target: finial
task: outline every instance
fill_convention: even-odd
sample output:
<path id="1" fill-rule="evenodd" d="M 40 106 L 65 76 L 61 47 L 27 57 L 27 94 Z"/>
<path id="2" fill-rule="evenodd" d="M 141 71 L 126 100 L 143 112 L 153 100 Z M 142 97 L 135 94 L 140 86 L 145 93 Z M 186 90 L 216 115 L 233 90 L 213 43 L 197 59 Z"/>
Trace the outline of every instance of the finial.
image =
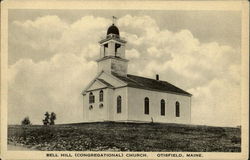
<path id="1" fill-rule="evenodd" d="M 114 25 L 117 18 L 118 17 L 112 16 L 113 20 L 113 25 Z"/>

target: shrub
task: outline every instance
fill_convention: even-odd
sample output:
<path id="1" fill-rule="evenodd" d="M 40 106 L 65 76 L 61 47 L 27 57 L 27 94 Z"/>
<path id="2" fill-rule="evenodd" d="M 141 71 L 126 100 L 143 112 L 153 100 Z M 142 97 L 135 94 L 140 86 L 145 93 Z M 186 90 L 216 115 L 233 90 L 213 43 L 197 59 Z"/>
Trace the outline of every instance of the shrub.
<path id="1" fill-rule="evenodd" d="M 29 119 L 29 117 L 26 117 L 22 120 L 21 125 L 31 125 L 31 123 Z"/>

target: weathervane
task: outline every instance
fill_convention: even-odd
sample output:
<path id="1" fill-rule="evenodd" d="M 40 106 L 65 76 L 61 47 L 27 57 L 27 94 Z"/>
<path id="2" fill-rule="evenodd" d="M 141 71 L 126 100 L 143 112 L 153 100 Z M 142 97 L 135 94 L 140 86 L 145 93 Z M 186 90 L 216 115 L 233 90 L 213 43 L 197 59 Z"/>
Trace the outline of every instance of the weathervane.
<path id="1" fill-rule="evenodd" d="M 112 16 L 113 20 L 113 24 L 115 24 L 115 22 L 117 18 L 118 17 Z"/>

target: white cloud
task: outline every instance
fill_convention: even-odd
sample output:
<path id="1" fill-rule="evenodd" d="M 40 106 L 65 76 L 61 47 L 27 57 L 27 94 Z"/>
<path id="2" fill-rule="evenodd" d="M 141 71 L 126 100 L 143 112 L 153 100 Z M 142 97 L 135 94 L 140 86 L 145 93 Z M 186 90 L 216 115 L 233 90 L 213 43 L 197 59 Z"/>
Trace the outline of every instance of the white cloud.
<path id="1" fill-rule="evenodd" d="M 128 59 L 139 58 L 140 57 L 140 53 L 135 49 L 130 49 L 132 50 L 127 50 L 126 53 L 126 58 Z"/>
<path id="2" fill-rule="evenodd" d="M 11 78 L 9 82 L 9 110 L 9 123 L 19 123 L 24 116 L 28 115 L 33 123 L 40 123 L 44 113 L 47 111 L 54 111 L 57 115 L 56 123 L 77 122 L 82 120 L 83 113 L 82 112 L 82 100 L 81 91 L 94 76 L 97 66 L 95 62 L 91 61 L 86 61 L 73 54 L 57 54 L 48 61 L 43 61 L 36 63 L 29 59 L 24 59 L 20 60 L 9 68 L 9 71 Z"/>
<path id="3" fill-rule="evenodd" d="M 92 45 L 97 45 L 98 40 L 101 40 L 101 36 L 103 36 L 107 33 L 105 33 L 106 29 L 110 23 L 110 20 L 109 20 L 102 18 L 96 18 L 92 16 L 87 16 L 83 17 L 79 20 L 71 24 L 68 24 L 69 26 L 67 30 L 66 30 L 62 33 L 62 37 L 54 44 L 54 51 L 58 52 L 59 51 L 63 52 L 67 51 L 72 53 L 79 54 L 86 47 Z"/>
<path id="4" fill-rule="evenodd" d="M 125 16 L 120 20 L 126 22 L 126 24 L 120 23 L 121 27 L 123 24 L 128 31 L 133 29 L 138 30 L 138 34 L 133 32 L 134 38 L 129 40 L 133 40 L 137 43 L 129 42 L 142 54 L 144 58 L 149 60 L 141 65 L 140 61 L 144 60 L 139 58 L 131 68 L 137 69 L 137 74 L 148 76 L 152 76 L 158 73 L 162 79 L 165 79 L 189 91 L 193 94 L 193 102 L 192 106 L 193 110 L 193 122 L 198 123 L 218 125 L 235 125 L 240 124 L 240 74 L 240 56 L 239 52 L 229 46 L 221 45 L 216 42 L 202 43 L 196 38 L 192 34 L 189 30 L 182 30 L 178 32 L 173 32 L 166 30 L 159 30 L 159 27 L 155 25 L 154 20 L 149 18 Z M 144 22 L 143 19 L 150 22 L 148 26 Z M 150 32 L 145 31 L 146 27 L 150 28 Z M 140 43 L 136 42 L 140 39 Z"/>
<path id="5" fill-rule="evenodd" d="M 138 35 L 140 36 L 144 34 L 146 34 L 148 36 L 152 34 L 153 34 L 159 30 L 159 29 L 155 21 L 151 17 L 147 16 L 135 16 L 127 15 L 123 17 L 121 17 L 118 21 L 118 25 L 124 27 L 125 30 L 129 30 L 130 32 L 128 33 L 133 33 Z"/>
<path id="6" fill-rule="evenodd" d="M 131 60 L 129 66 L 129 71 L 132 73 L 151 77 L 158 73 L 161 79 L 164 79 L 191 92 L 193 96 L 192 100 L 193 118 L 194 123 L 225 125 L 235 125 L 240 124 L 240 55 L 239 51 L 229 46 L 218 44 L 216 41 L 208 43 L 202 43 L 188 30 L 181 30 L 177 32 L 172 32 L 166 29 L 160 30 L 155 20 L 148 16 L 135 16 L 127 15 L 118 19 L 118 25 L 121 31 L 121 35 L 125 37 L 128 42 L 126 53 L 127 58 Z M 10 34 L 10 40 L 14 41 L 15 37 L 27 47 L 40 48 L 45 52 L 48 51 L 53 53 L 50 58 L 45 54 L 46 58 L 34 63 L 31 59 L 21 59 L 9 67 L 10 99 L 10 118 L 16 115 L 20 116 L 9 120 L 12 122 L 19 120 L 29 113 L 36 122 L 41 119 L 40 115 L 47 110 L 56 110 L 60 117 L 68 116 L 65 114 L 79 114 L 78 116 L 72 116 L 72 121 L 77 121 L 74 117 L 81 117 L 79 112 L 76 110 L 81 110 L 82 102 L 78 96 L 81 90 L 94 75 L 93 68 L 96 69 L 96 64 L 92 61 L 98 58 L 99 53 L 98 40 L 106 34 L 106 30 L 111 21 L 104 18 L 90 16 L 86 16 L 72 23 L 67 23 L 56 16 L 44 16 L 33 21 L 29 20 L 23 22 L 15 21 L 12 25 L 20 26 L 18 35 L 14 35 Z M 22 110 L 23 114 L 17 114 L 19 106 Z M 51 22 L 54 29 L 49 30 Z M 20 47 L 17 42 L 15 47 Z M 63 118 L 57 120 L 63 122 Z M 65 108 L 65 112 L 60 109 Z M 30 114 L 33 112 L 38 112 L 35 114 Z"/>
<path id="7" fill-rule="evenodd" d="M 86 50 L 95 51 L 88 57 L 92 57 L 96 55 L 96 50 L 98 50 L 98 41 L 101 40 L 101 36 L 105 35 L 105 31 L 110 22 L 111 21 L 103 18 L 96 18 L 92 16 L 86 16 L 72 23 L 65 22 L 57 16 L 47 15 L 49 16 L 39 17 L 33 21 L 29 20 L 23 22 L 19 21 L 14 21 L 12 24 L 13 27 L 10 33 L 10 44 L 13 48 L 23 46 L 23 48 L 31 48 L 35 50 L 31 53 L 20 53 L 18 50 L 15 56 L 19 56 L 25 54 L 25 57 L 20 58 L 33 58 L 35 53 L 39 54 L 40 59 L 46 59 L 58 53 L 69 53 L 80 54 Z M 97 46 L 97 49 L 93 49 L 93 46 Z M 25 52 L 26 50 L 22 51 Z"/>
<path id="8" fill-rule="evenodd" d="M 205 86 L 195 88 L 190 90 L 194 95 L 193 96 L 192 104 L 193 123 L 198 124 L 202 123 L 207 124 L 208 123 L 214 125 L 228 125 L 235 126 L 240 124 L 241 119 L 239 115 L 241 114 L 240 97 L 240 89 L 238 85 L 231 82 L 226 79 L 217 79 L 215 78 Z"/>
<path id="9" fill-rule="evenodd" d="M 15 28 L 16 26 L 15 36 L 13 32 L 13 35 L 11 36 L 16 38 L 12 40 L 14 40 L 18 43 L 22 43 L 23 45 L 27 45 L 27 47 L 31 47 L 38 50 L 39 49 L 44 49 L 52 47 L 55 40 L 61 36 L 62 32 L 68 28 L 68 25 L 59 18 L 60 17 L 55 16 L 51 16 L 47 15 L 49 16 L 40 17 L 33 21 L 29 20 L 28 20 L 24 22 L 14 21 L 13 24 Z"/>

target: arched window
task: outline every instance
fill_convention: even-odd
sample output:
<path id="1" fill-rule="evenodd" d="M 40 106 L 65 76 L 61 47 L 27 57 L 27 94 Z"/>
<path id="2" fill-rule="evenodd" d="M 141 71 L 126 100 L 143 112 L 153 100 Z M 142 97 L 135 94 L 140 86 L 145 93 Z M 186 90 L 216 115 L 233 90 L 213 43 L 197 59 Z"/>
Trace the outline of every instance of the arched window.
<path id="1" fill-rule="evenodd" d="M 176 105 L 176 117 L 180 117 L 180 104 L 177 100 Z"/>
<path id="2" fill-rule="evenodd" d="M 144 112 L 145 114 L 149 114 L 149 98 L 147 96 L 144 100 Z"/>
<path id="3" fill-rule="evenodd" d="M 117 113 L 121 113 L 122 107 L 121 109 L 122 105 L 122 100 L 121 96 L 118 96 L 117 99 Z"/>
<path id="4" fill-rule="evenodd" d="M 165 100 L 162 99 L 161 102 L 161 115 L 164 116 L 165 114 Z"/>
<path id="5" fill-rule="evenodd" d="M 94 103 L 95 99 L 95 98 L 92 92 L 90 92 L 89 95 L 89 103 Z"/>
<path id="6" fill-rule="evenodd" d="M 103 102 L 103 91 L 102 89 L 99 93 L 99 102 Z"/>

